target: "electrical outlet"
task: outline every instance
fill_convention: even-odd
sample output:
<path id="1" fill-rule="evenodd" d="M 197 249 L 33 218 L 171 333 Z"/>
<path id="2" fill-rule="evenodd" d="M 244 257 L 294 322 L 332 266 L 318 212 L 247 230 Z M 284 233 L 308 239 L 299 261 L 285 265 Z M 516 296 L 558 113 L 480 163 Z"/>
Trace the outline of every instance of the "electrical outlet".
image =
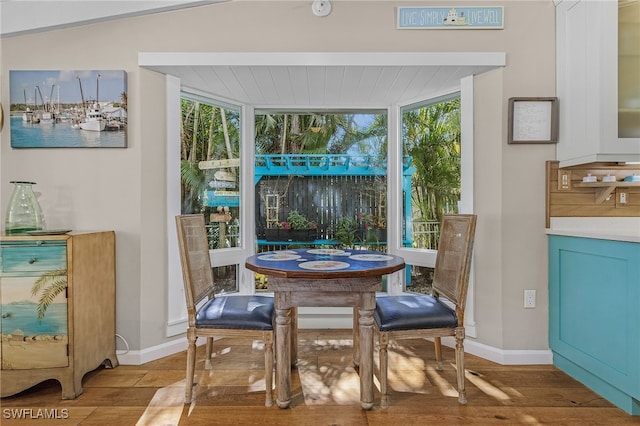
<path id="1" fill-rule="evenodd" d="M 567 170 L 558 170 L 558 190 L 570 190 L 571 188 L 571 171 Z"/>
<path id="2" fill-rule="evenodd" d="M 627 202 L 627 193 L 625 192 L 620 192 L 619 195 L 619 203 L 622 204 L 626 204 Z"/>
<path id="3" fill-rule="evenodd" d="M 628 205 L 629 207 L 629 196 L 628 189 L 626 188 L 616 188 L 616 189 L 615 193 L 611 194 L 615 196 L 615 207 L 618 208 L 627 208 Z"/>
<path id="4" fill-rule="evenodd" d="M 536 290 L 524 290 L 524 308 L 535 308 L 536 306 Z"/>

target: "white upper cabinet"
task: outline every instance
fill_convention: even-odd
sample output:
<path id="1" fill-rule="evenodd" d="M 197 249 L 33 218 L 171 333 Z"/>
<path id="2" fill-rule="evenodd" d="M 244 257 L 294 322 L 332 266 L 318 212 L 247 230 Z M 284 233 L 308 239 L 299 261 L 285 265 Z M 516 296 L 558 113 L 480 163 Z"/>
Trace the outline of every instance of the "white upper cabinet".
<path id="1" fill-rule="evenodd" d="M 556 157 L 562 167 L 599 161 L 640 161 L 640 0 L 571 0 L 563 0 L 557 6 L 557 89 L 560 111 L 560 131 Z"/>
<path id="2" fill-rule="evenodd" d="M 619 138 L 640 138 L 640 0 L 620 0 L 618 11 L 618 116 L 619 123 L 618 132 Z"/>

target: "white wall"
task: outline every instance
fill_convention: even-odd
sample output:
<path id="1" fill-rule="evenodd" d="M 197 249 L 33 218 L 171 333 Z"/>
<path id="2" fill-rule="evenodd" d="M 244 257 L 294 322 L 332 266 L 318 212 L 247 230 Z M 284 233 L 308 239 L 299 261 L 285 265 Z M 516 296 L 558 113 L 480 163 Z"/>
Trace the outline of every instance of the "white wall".
<path id="1" fill-rule="evenodd" d="M 8 114 L 9 70 L 42 69 L 125 69 L 128 74 L 129 126 L 128 149 L 87 149 L 13 150 L 9 143 L 9 125 L 0 134 L 0 210 L 5 211 L 11 180 L 36 180 L 48 226 L 81 229 L 114 229 L 117 237 L 117 332 L 126 338 L 132 350 L 143 351 L 170 342 L 165 338 L 167 290 L 166 255 L 167 249 L 165 172 L 164 77 L 137 67 L 137 52 L 186 51 L 506 51 L 508 67 L 476 77 L 474 209 L 479 215 L 476 244 L 475 311 L 478 343 L 502 350 L 547 350 L 547 254 L 544 227 L 544 161 L 556 158 L 554 145 L 506 145 L 507 101 L 511 96 L 555 96 L 555 77 L 554 7 L 551 1 L 491 2 L 505 5 L 505 30 L 395 30 L 395 7 L 414 4 L 411 0 L 398 2 L 370 1 L 334 1 L 332 14 L 326 18 L 313 17 L 308 2 L 238 1 L 0 40 L 0 98 Z M 537 289 L 538 309 L 523 309 L 523 289 Z M 476 0 L 446 4 L 487 5 Z M 442 4 L 422 0 L 417 5 Z"/>

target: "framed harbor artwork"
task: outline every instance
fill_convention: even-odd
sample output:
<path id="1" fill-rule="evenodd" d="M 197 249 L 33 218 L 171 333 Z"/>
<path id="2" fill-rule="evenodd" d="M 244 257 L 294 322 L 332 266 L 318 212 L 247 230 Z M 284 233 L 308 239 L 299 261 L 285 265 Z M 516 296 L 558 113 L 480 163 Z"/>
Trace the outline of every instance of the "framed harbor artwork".
<path id="1" fill-rule="evenodd" d="M 12 148 L 127 148 L 127 76 L 124 70 L 10 70 L 10 139 Z"/>

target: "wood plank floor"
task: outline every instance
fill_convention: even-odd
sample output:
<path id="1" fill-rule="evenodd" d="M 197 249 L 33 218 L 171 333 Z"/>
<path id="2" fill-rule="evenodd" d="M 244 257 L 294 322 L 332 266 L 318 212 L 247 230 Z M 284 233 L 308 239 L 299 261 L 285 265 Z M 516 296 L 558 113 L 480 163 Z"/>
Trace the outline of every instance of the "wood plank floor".
<path id="1" fill-rule="evenodd" d="M 444 348 L 445 368 L 441 373 L 434 368 L 432 343 L 420 340 L 409 340 L 390 344 L 390 408 L 379 408 L 379 392 L 375 392 L 376 404 L 372 410 L 364 411 L 359 406 L 359 380 L 351 364 L 352 343 L 350 330 L 301 330 L 299 334 L 299 367 L 292 375 L 292 403 L 290 409 L 264 408 L 263 356 L 259 342 L 252 343 L 238 339 L 221 339 L 214 344 L 213 370 L 204 371 L 203 347 L 199 347 L 196 375 L 195 401 L 189 405 L 183 405 L 186 352 L 181 353 L 139 366 L 120 366 L 114 369 L 101 368 L 86 375 L 83 383 L 84 393 L 74 400 L 60 400 L 60 385 L 55 381 L 47 381 L 20 394 L 1 399 L 2 425 L 160 425 L 391 425 L 400 426 L 434 424 L 439 425 L 462 424 L 491 425 L 617 425 L 640 424 L 640 417 L 630 416 L 552 366 L 502 366 L 470 355 L 466 356 L 468 405 L 458 405 L 452 349 Z M 32 418 L 44 413 L 37 410 L 45 410 L 58 419 Z M 18 413 L 30 417 L 20 419 Z"/>

